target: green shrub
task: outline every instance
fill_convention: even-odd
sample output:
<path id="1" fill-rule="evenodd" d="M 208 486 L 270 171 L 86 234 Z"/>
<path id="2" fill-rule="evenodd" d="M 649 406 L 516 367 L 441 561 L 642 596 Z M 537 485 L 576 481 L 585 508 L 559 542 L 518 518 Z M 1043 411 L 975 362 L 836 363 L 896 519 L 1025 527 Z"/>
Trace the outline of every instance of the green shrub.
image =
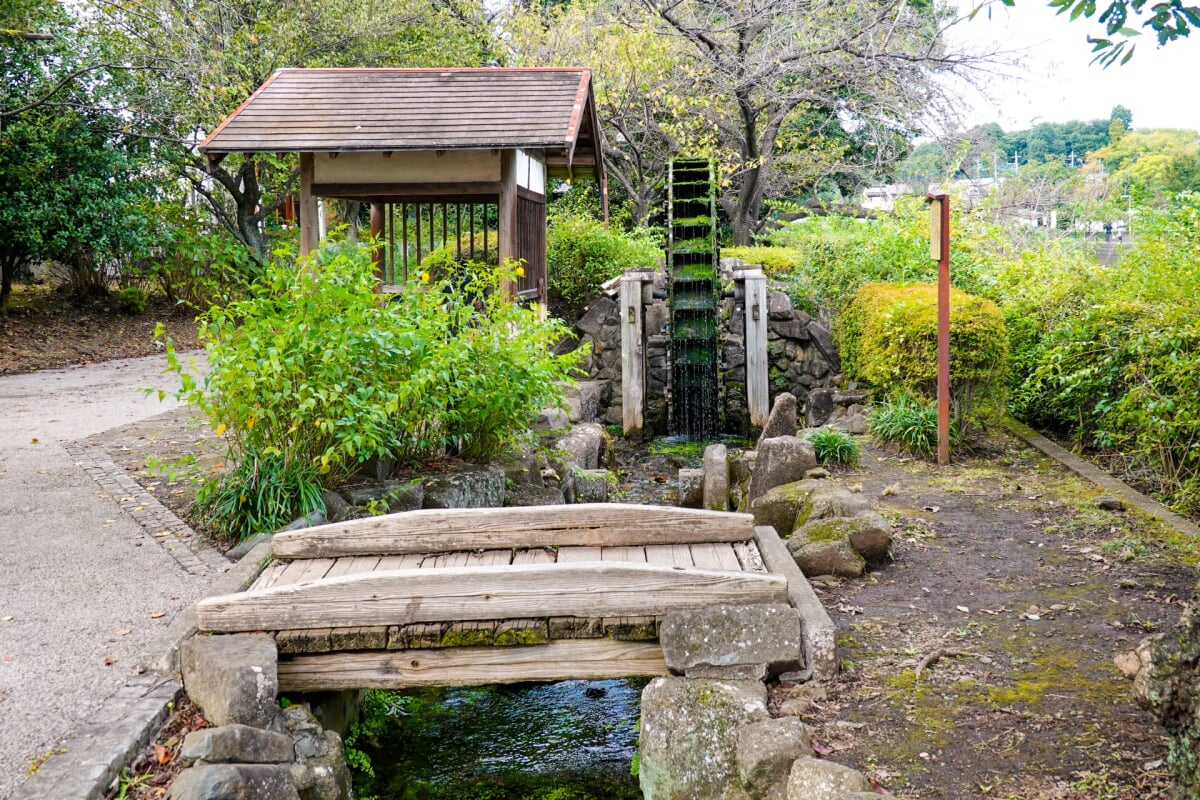
<path id="1" fill-rule="evenodd" d="M 605 228 L 602 222 L 590 217 L 563 211 L 549 214 L 547 237 L 547 275 L 549 300 L 555 315 L 570 321 L 577 318 L 586 303 L 598 293 L 601 284 L 631 268 L 656 266 L 661 258 L 661 246 L 653 232 L 642 228 L 626 234 Z"/>
<path id="2" fill-rule="evenodd" d="M 843 365 L 850 375 L 892 394 L 902 391 L 923 399 L 936 398 L 937 287 L 932 285 L 905 285 L 870 283 L 861 287 L 836 323 Z M 1008 343 L 1003 314 L 993 302 L 951 289 L 950 356 L 951 403 L 958 422 L 965 423 L 981 411 L 1003 412 L 1007 371 Z"/>
<path id="3" fill-rule="evenodd" d="M 460 235 L 457 241 L 448 243 L 425 256 L 420 263 L 421 269 L 428 273 L 431 281 L 438 281 L 450 279 L 458 280 L 464 278 L 466 265 L 471 262 L 487 265 L 492 268 L 498 265 L 499 239 L 497 231 L 489 230 L 486 234 L 481 230 L 474 233 L 474 257 L 472 258 L 472 236 L 469 231 Z M 416 278 L 420 275 L 409 275 Z"/>
<path id="4" fill-rule="evenodd" d="M 902 392 L 874 407 L 868 417 L 868 431 L 878 443 L 896 447 L 903 452 L 928 458 L 936 452 L 938 441 L 937 410 L 935 403 L 924 403 Z M 952 418 L 950 429 L 951 446 L 961 443 L 960 428 Z"/>
<path id="5" fill-rule="evenodd" d="M 115 296 L 119 307 L 124 313 L 133 314 L 141 314 L 146 310 L 148 299 L 148 294 L 143 288 L 136 286 L 128 286 L 119 290 Z"/>
<path id="6" fill-rule="evenodd" d="M 794 248 L 769 246 L 751 246 L 749 247 L 730 247 L 722 248 L 721 253 L 722 257 L 737 258 L 742 260 L 749 264 L 757 264 L 762 266 L 764 273 L 771 277 L 779 277 L 791 274 L 799 264 L 802 252 Z"/>
<path id="7" fill-rule="evenodd" d="M 860 463 L 861 453 L 861 448 L 858 442 L 850 433 L 834 428 L 822 427 L 808 432 L 803 436 L 812 444 L 818 462 L 824 465 L 839 464 L 850 466 L 856 466 Z"/>
<path id="8" fill-rule="evenodd" d="M 1122 468 L 1135 472 L 1174 507 L 1186 513 L 1200 510 L 1200 338 L 1200 193 L 1179 194 L 1170 205 L 1160 211 L 1142 210 L 1140 240 L 1115 266 L 1057 275 L 1053 282 L 1036 275 L 1016 284 L 1013 294 L 1023 300 L 1013 313 L 1025 312 L 1022 373 L 1014 377 L 1013 412 L 1030 424 L 1050 428 L 1086 447 L 1114 455 Z M 1035 294 L 1039 283 L 1055 287 L 1040 308 L 1021 293 Z"/>
<path id="9" fill-rule="evenodd" d="M 785 276 L 794 297 L 805 297 L 836 311 L 844 307 L 863 283 L 874 281 L 906 283 L 935 281 L 937 264 L 929 256 L 929 214 L 927 205 L 919 198 L 900 198 L 893 213 L 880 212 L 874 220 L 837 216 L 812 217 L 773 229 L 762 238 L 764 244 L 795 251 L 795 269 Z M 997 263 L 1018 258 L 1007 233 L 980 214 L 955 211 L 952 218 L 951 277 L 954 287 L 986 297 L 992 297 Z"/>
<path id="10" fill-rule="evenodd" d="M 213 527 L 237 537 L 269 526 L 265 519 L 283 522 L 308 510 L 302 489 L 315 474 L 328 487 L 345 479 L 358 464 L 374 456 L 414 459 L 443 454 L 450 447 L 467 459 L 488 459 L 527 433 L 528 422 L 545 406 L 561 403 L 559 381 L 566 380 L 580 356 L 552 356 L 551 345 L 563 333 L 561 324 L 540 321 L 537 312 L 512 303 L 497 287 L 514 276 L 514 268 L 471 265 L 474 276 L 460 284 L 411 279 L 404 291 L 383 301 L 376 293 L 370 245 L 326 244 L 313 262 L 273 264 L 248 299 L 212 309 L 203 317 L 199 332 L 208 354 L 208 374 L 201 380 L 189 374 L 169 347 L 169 364 L 183 382 L 178 396 L 201 410 L 228 441 L 230 470 L 216 476 L 207 496 L 227 498 L 210 506 Z M 255 500 L 256 482 L 265 471 L 292 477 L 284 499 Z M 272 515 L 252 513 L 257 508 L 271 508 Z"/>

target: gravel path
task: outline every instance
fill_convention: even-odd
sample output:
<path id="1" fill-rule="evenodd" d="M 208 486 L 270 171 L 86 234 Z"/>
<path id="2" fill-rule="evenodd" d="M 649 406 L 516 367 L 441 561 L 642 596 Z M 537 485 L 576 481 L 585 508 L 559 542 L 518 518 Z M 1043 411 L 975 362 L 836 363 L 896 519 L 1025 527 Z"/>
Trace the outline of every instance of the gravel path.
<path id="1" fill-rule="evenodd" d="M 161 413 L 177 404 L 144 395 L 144 387 L 173 385 L 163 373 L 165 358 L 156 356 L 0 378 L 0 797 L 6 796 L 24 780 L 34 762 L 57 751 L 66 737 L 133 673 L 137 654 L 206 588 L 212 576 L 189 574 L 147 531 L 86 473 L 65 445 L 86 436 Z"/>

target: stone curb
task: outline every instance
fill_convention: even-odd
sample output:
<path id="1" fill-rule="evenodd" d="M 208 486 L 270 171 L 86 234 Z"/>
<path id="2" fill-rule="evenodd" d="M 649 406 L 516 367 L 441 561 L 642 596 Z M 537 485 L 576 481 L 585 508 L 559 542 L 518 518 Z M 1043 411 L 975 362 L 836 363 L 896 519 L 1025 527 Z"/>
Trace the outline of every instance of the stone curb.
<path id="1" fill-rule="evenodd" d="M 10 800 L 102 800 L 121 771 L 154 737 L 167 719 L 182 691 L 182 685 L 177 678 L 147 675 L 131 678 L 96 711 L 82 729 L 66 742 L 59 755 L 47 760 L 32 777 L 19 787 Z"/>
<path id="2" fill-rule="evenodd" d="M 1123 500 L 1143 513 L 1193 537 L 1200 537 L 1200 526 L 1179 515 L 1087 461 L 1066 450 L 1022 423 L 1009 419 L 1005 424 L 1014 434 L 1045 455 L 1059 462 L 1077 474 Z"/>
<path id="3" fill-rule="evenodd" d="M 132 677 L 105 701 L 84 727 L 69 738 L 56 756 L 47 760 L 33 776 L 20 786 L 10 800 L 99 800 L 105 796 L 122 768 L 128 765 L 142 748 L 148 745 L 166 721 L 184 688 L 176 675 L 180 643 L 197 632 L 195 610 L 193 606 L 178 615 L 168 627 L 138 659 L 138 670 L 145 673 Z M 252 583 L 270 557 L 270 544 L 266 541 L 254 548 L 211 585 L 206 597 L 241 591 Z"/>
<path id="4" fill-rule="evenodd" d="M 800 613 L 806 663 L 804 672 L 796 677 L 801 680 L 831 680 L 836 676 L 838 668 L 836 649 L 836 628 L 831 618 L 786 547 L 773 528 L 769 526 L 755 526 L 755 540 L 764 564 L 770 572 L 783 575 L 787 579 L 789 603 Z"/>
<path id="5" fill-rule="evenodd" d="M 186 573 L 201 576 L 221 573 L 229 568 L 229 561 L 220 551 L 204 542 L 192 529 L 139 484 L 123 469 L 114 463 L 102 449 L 82 441 L 63 442 L 64 449 L 87 474 L 140 526 L 147 537 L 169 553 Z"/>

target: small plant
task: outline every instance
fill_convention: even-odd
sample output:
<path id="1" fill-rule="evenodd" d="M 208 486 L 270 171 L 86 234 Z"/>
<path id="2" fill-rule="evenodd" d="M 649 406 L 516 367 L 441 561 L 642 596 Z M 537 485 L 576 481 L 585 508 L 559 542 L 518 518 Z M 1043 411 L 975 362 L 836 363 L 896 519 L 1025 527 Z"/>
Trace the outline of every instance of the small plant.
<path id="1" fill-rule="evenodd" d="M 153 774 L 147 773 L 136 775 L 130 772 L 128 768 L 122 768 L 119 778 L 118 790 L 114 800 L 126 800 L 132 796 L 130 792 L 134 789 L 147 786 L 152 778 Z"/>
<path id="2" fill-rule="evenodd" d="M 805 438 L 812 444 L 818 462 L 824 465 L 839 464 L 850 466 L 857 466 L 860 462 L 861 448 L 857 440 L 849 433 L 834 428 L 822 427 L 806 433 Z"/>
<path id="3" fill-rule="evenodd" d="M 247 451 L 234 469 L 221 478 L 202 487 L 197 496 L 196 508 L 213 529 L 238 542 L 256 533 L 274 531 L 297 516 L 325 509 L 321 494 L 322 487 L 317 467 L 310 462 L 294 459 L 286 461 L 278 451 L 271 452 Z"/>
<path id="4" fill-rule="evenodd" d="M 868 430 L 878 442 L 897 447 L 903 452 L 924 457 L 930 456 L 936 451 L 938 441 L 937 412 L 935 404 L 924 404 L 909 395 L 901 393 L 876 407 L 868 417 Z M 957 425 L 951 420 L 950 432 L 951 444 L 959 443 L 961 439 Z"/>
<path id="5" fill-rule="evenodd" d="M 143 288 L 136 286 L 129 286 L 118 290 L 116 297 L 117 303 L 123 313 L 132 314 L 141 314 L 146 310 L 148 299 L 148 294 Z"/>

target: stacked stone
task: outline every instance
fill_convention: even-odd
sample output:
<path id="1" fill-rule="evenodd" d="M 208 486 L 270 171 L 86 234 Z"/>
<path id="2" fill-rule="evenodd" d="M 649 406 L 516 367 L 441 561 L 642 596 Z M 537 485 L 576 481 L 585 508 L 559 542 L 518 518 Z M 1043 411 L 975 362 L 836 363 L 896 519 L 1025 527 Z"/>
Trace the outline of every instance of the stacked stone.
<path id="1" fill-rule="evenodd" d="M 183 644 L 181 666 L 186 691 L 214 727 L 188 733 L 183 742 L 181 756 L 188 765 L 176 778 L 169 791 L 168 800 L 352 800 L 351 780 L 339 734 L 323 728 L 305 704 L 281 708 L 275 699 L 278 692 L 277 653 L 274 640 L 263 633 L 192 638 Z"/>
<path id="2" fill-rule="evenodd" d="M 865 775 L 835 763 L 813 757 L 808 728 L 795 717 L 771 718 L 767 708 L 767 692 L 763 681 L 772 677 L 788 678 L 803 665 L 801 620 L 796 610 L 788 605 L 724 606 L 666 615 L 659 632 L 666 664 L 673 677 L 654 679 L 643 692 L 639 757 L 639 781 L 645 800 L 856 800 L 873 789 Z"/>

